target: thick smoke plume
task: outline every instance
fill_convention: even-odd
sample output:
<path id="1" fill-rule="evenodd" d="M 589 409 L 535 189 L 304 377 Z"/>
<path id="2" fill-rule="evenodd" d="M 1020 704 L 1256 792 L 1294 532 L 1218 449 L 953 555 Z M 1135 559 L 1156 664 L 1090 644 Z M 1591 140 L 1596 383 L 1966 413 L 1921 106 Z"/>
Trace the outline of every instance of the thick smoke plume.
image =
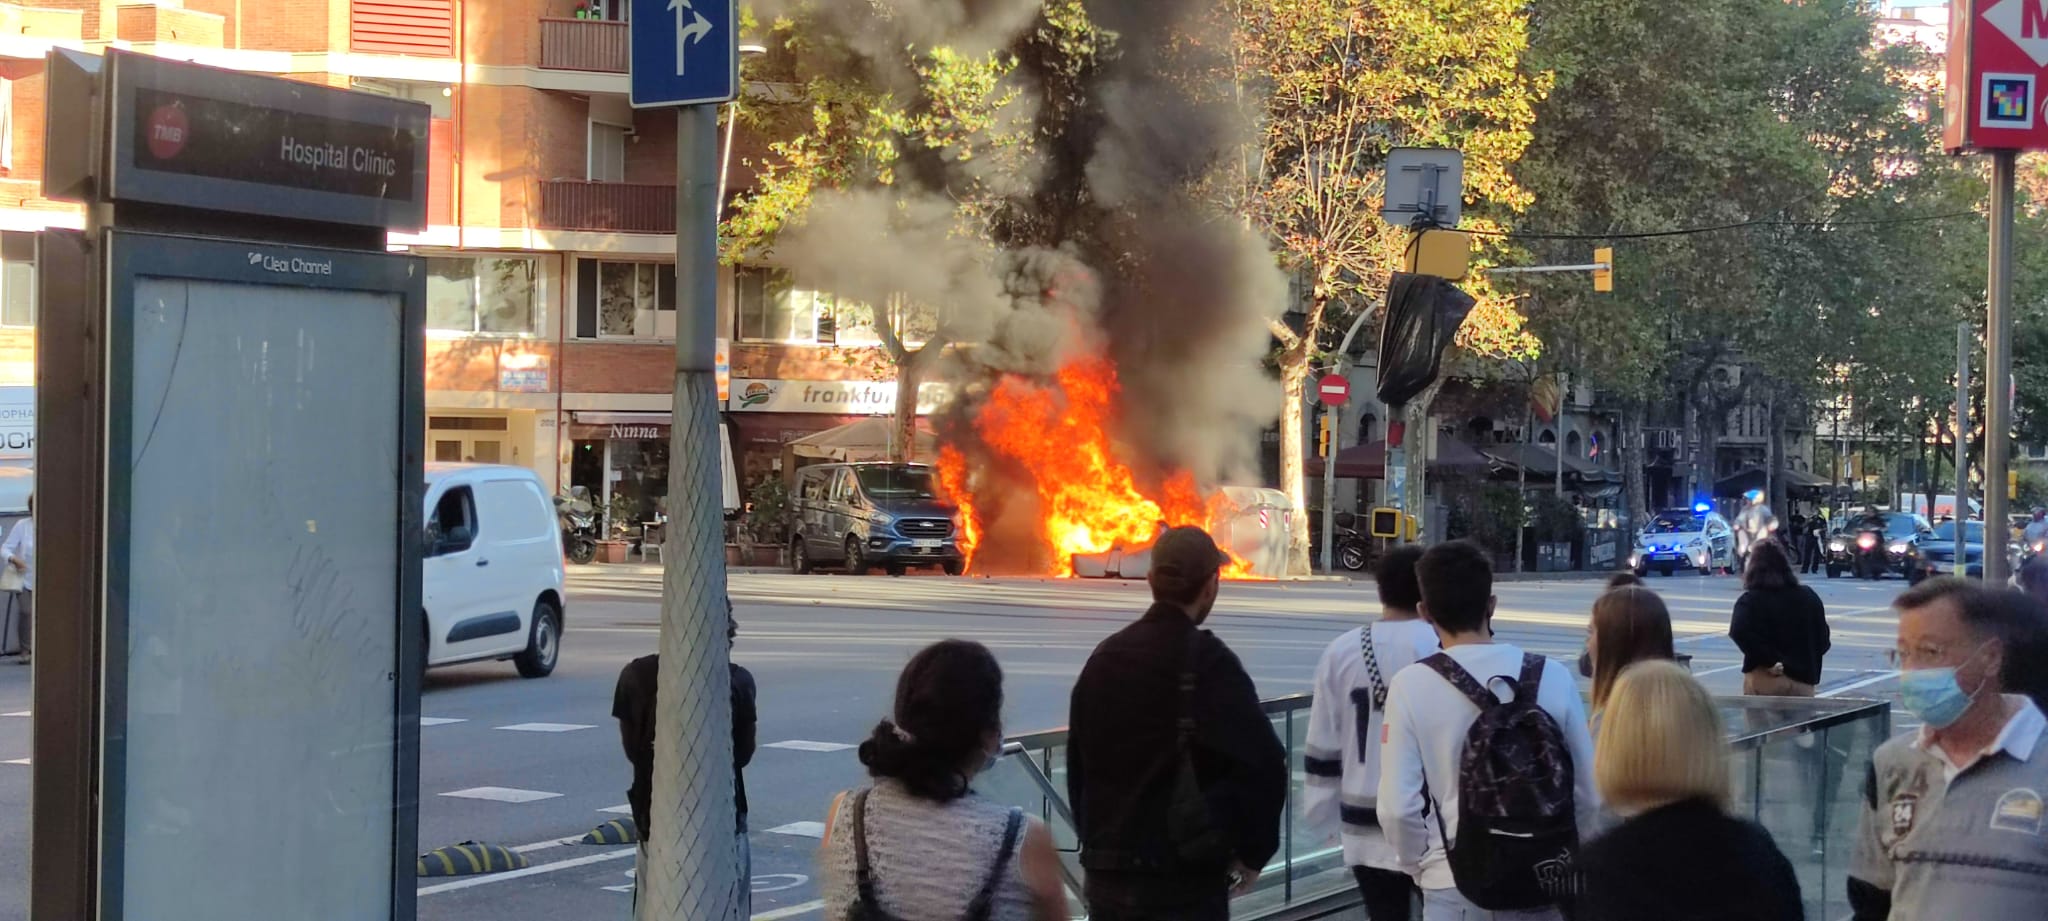
<path id="1" fill-rule="evenodd" d="M 833 63 L 888 86 L 915 80 L 903 49 L 948 46 L 970 54 L 1012 49 L 1021 61 L 1011 78 L 1022 99 L 1010 117 L 1027 122 L 1034 147 L 1024 156 L 908 166 L 889 187 L 820 193 L 803 224 L 783 234 L 772 255 L 817 287 L 874 305 L 899 297 L 934 310 L 953 348 L 930 375 L 950 381 L 956 397 L 938 420 L 942 441 L 964 451 L 973 470 L 975 504 L 990 522 L 976 568 L 1040 570 L 1032 474 L 983 449 L 975 425 L 994 387 L 1009 374 L 1044 380 L 1074 360 L 1103 355 L 1113 364 L 1122 389 L 1112 432 L 1122 459 L 1151 487 L 1184 470 L 1204 486 L 1256 481 L 1260 431 L 1276 414 L 1281 395 L 1260 362 L 1269 346 L 1268 320 L 1285 304 L 1286 284 L 1265 244 L 1235 215 L 1225 213 L 1197 190 L 1252 139 L 1226 63 L 1200 57 L 1227 46 L 1226 36 L 1205 34 L 1207 4 L 1194 0 L 1089 0 L 1089 20 L 1115 35 L 1106 52 L 1075 71 L 1043 66 L 1042 0 L 826 0 L 804 9 L 839 34 L 848 55 Z M 951 184 L 968 179 L 1005 197 L 988 235 L 963 227 Z"/>

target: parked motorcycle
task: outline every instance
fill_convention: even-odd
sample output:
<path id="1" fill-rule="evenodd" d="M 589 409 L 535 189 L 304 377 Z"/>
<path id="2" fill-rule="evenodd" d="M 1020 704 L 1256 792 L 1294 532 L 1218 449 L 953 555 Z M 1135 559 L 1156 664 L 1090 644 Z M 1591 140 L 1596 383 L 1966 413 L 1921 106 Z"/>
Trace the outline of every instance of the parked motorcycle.
<path id="1" fill-rule="evenodd" d="M 1369 566 L 1371 555 L 1371 542 L 1358 528 L 1356 516 L 1348 513 L 1339 513 L 1334 520 L 1335 563 L 1345 570 L 1355 572 L 1363 571 Z"/>
<path id="2" fill-rule="evenodd" d="M 568 561 L 582 566 L 593 562 L 597 553 L 597 543 L 600 537 L 595 506 L 589 501 L 587 488 L 574 486 L 569 495 L 555 497 L 559 525 L 562 532 L 562 544 Z"/>

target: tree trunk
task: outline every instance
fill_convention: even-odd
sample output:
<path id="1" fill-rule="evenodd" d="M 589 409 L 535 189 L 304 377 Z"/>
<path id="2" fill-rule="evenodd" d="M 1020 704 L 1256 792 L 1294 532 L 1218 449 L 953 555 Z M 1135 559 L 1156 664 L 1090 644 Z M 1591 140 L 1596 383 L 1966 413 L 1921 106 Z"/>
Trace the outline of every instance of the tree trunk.
<path id="1" fill-rule="evenodd" d="M 894 463 L 911 463 L 915 458 L 916 423 L 919 389 L 932 356 L 937 354 L 936 343 L 929 343 L 916 351 L 907 353 L 903 359 L 897 361 L 897 386 L 891 423 L 890 460 Z"/>
<path id="2" fill-rule="evenodd" d="M 1767 456 L 1767 481 L 1769 485 L 1768 500 L 1772 509 L 1779 512 L 1785 511 L 1789 507 L 1788 489 L 1785 480 L 1785 463 L 1783 437 L 1783 427 L 1776 399 L 1775 389 L 1766 392 Z"/>
<path id="3" fill-rule="evenodd" d="M 1625 501 L 1623 523 L 1624 533 L 1634 535 L 1649 518 L 1647 487 L 1645 473 L 1647 450 L 1643 428 L 1643 419 L 1646 409 L 1639 403 L 1623 407 L 1622 422 L 1624 430 L 1621 463 L 1623 468 Z"/>
<path id="4" fill-rule="evenodd" d="M 1289 500 L 1291 521 L 1287 572 L 1294 576 L 1307 576 L 1311 571 L 1310 530 L 1308 525 L 1304 468 L 1304 451 L 1305 391 L 1309 368 L 1308 343 L 1287 350 L 1281 361 L 1281 379 L 1283 386 L 1283 405 L 1280 417 L 1279 454 L 1281 485 Z M 1325 463 L 1334 463 L 1334 457 L 1327 457 Z"/>

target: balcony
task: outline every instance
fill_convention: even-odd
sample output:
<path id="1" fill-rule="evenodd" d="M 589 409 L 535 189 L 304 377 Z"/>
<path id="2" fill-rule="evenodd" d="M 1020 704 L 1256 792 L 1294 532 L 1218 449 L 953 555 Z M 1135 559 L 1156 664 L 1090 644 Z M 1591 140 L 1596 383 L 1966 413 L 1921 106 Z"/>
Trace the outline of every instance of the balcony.
<path id="1" fill-rule="evenodd" d="M 674 185 L 660 185 L 562 180 L 541 181 L 540 210 L 537 226 L 541 229 L 625 233 L 671 234 L 675 232 L 676 191 Z"/>
<path id="2" fill-rule="evenodd" d="M 623 74 L 628 72 L 628 23 L 599 19 L 541 18 L 541 69 L 551 69 Z"/>

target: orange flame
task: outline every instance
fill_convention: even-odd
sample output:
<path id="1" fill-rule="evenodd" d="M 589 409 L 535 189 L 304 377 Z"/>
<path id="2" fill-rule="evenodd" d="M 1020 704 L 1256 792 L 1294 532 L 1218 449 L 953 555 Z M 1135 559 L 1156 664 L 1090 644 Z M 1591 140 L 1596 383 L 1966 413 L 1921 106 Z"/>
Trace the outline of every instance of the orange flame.
<path id="1" fill-rule="evenodd" d="M 1104 357 L 1094 356 L 1074 361 L 1059 369 L 1051 386 L 1015 376 L 1001 378 L 973 425 L 986 449 L 1030 472 L 1039 502 L 1039 530 L 1058 577 L 1072 577 L 1074 555 L 1104 553 L 1119 545 L 1135 547 L 1151 544 L 1163 527 L 1191 524 L 1208 528 L 1212 510 L 1189 471 L 1176 472 L 1160 484 L 1157 496 L 1146 496 L 1131 468 L 1116 457 L 1108 432 L 1120 386 L 1114 366 Z M 970 560 L 986 526 L 973 499 L 965 455 L 948 445 L 938 457 L 941 485 L 960 507 L 964 529 L 961 543 Z M 1233 557 L 1225 570 L 1226 578 L 1255 578 L 1248 563 Z"/>

